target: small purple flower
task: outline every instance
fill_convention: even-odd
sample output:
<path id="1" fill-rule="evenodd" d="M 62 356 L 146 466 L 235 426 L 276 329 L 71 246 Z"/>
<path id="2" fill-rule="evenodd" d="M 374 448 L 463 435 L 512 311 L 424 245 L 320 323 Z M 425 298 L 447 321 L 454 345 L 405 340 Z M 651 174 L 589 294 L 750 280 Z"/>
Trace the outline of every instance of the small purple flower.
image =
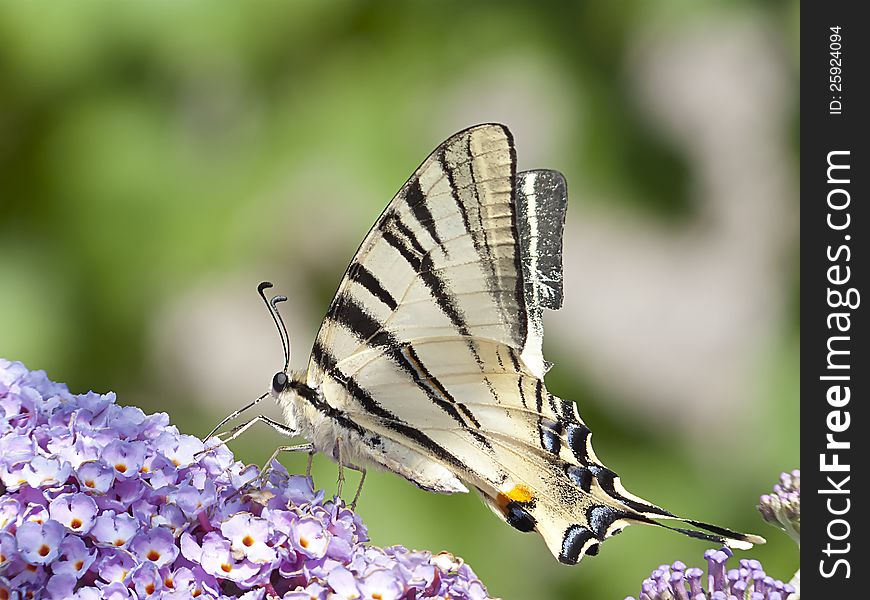
<path id="1" fill-rule="evenodd" d="M 45 586 L 49 596 L 52 600 L 64 600 L 73 597 L 75 587 L 77 580 L 75 576 L 67 573 L 60 573 L 52 576 L 47 582 Z"/>
<path id="2" fill-rule="evenodd" d="M 88 547 L 81 537 L 69 535 L 60 543 L 60 552 L 58 558 L 52 565 L 52 569 L 55 574 L 63 573 L 71 575 L 77 579 L 83 576 L 97 558 L 97 549 Z"/>
<path id="3" fill-rule="evenodd" d="M 179 549 L 175 544 L 174 536 L 169 530 L 161 527 L 138 533 L 133 539 L 129 549 L 141 562 L 149 561 L 160 567 L 171 564 L 174 562 L 179 553 Z"/>
<path id="4" fill-rule="evenodd" d="M 300 586 L 295 589 L 288 592 L 281 598 L 284 600 L 326 600 L 330 591 L 330 589 L 315 581 L 304 587 Z"/>
<path id="5" fill-rule="evenodd" d="M 226 579 L 237 582 L 247 581 L 259 572 L 260 567 L 244 559 L 237 560 L 232 554 L 230 542 L 214 531 L 205 535 L 201 549 L 200 561 L 204 570 L 219 579 Z"/>
<path id="6" fill-rule="evenodd" d="M 341 598 L 346 598 L 352 600 L 362 597 L 355 577 L 349 570 L 344 567 L 339 565 L 330 570 L 326 577 L 326 580 L 330 588 Z"/>
<path id="7" fill-rule="evenodd" d="M 16 532 L 16 540 L 19 554 L 27 562 L 33 565 L 49 564 L 56 559 L 59 553 L 61 541 L 65 533 L 64 527 L 59 523 L 53 520 L 49 520 L 43 523 L 38 523 L 34 521 L 28 521 L 20 525 Z"/>
<path id="8" fill-rule="evenodd" d="M 106 494 L 114 482 L 115 474 L 115 470 L 97 461 L 89 461 L 80 465 L 75 474 L 83 491 L 99 494 Z"/>
<path id="9" fill-rule="evenodd" d="M 182 510 L 175 505 L 171 504 L 166 504 L 159 507 L 156 513 L 151 514 L 150 519 L 141 519 L 144 521 L 150 521 L 151 526 L 156 527 L 166 527 L 172 534 L 175 538 L 188 524 L 187 520 Z"/>
<path id="10" fill-rule="evenodd" d="M 197 438 L 187 435 L 179 435 L 165 432 L 156 440 L 155 445 L 160 449 L 160 453 L 176 467 L 185 467 L 196 461 L 193 459 L 199 451 L 200 453 L 204 448 L 203 442 Z"/>
<path id="11" fill-rule="evenodd" d="M 270 536 L 270 526 L 268 521 L 248 513 L 239 513 L 231 517 L 222 523 L 220 528 L 223 535 L 230 540 L 231 548 L 235 556 L 241 556 L 256 564 L 270 563 L 276 559 L 276 551 L 267 544 Z"/>
<path id="12" fill-rule="evenodd" d="M 789 473 L 782 473 L 778 484 L 774 485 L 773 494 L 761 495 L 758 509 L 764 520 L 773 525 L 782 529 L 792 537 L 796 543 L 800 546 L 800 471 L 796 469 Z"/>
<path id="13" fill-rule="evenodd" d="M 185 593 L 187 597 L 195 597 L 202 594 L 202 589 L 197 587 L 197 577 L 191 569 L 187 567 L 180 567 L 173 571 L 167 571 L 163 576 L 163 586 L 168 592 Z"/>
<path id="14" fill-rule="evenodd" d="M 123 583 L 126 579 L 131 570 L 136 566 L 136 561 L 132 554 L 125 550 L 120 549 L 100 550 L 100 559 L 97 565 L 97 571 L 101 580 L 108 583 L 116 582 Z"/>
<path id="15" fill-rule="evenodd" d="M 211 506 L 215 503 L 217 499 L 215 487 L 213 482 L 205 481 L 202 490 L 190 483 L 186 482 L 176 486 L 173 490 L 169 491 L 167 495 L 170 501 L 177 505 L 185 514 L 192 518 L 196 516 L 206 508 Z"/>
<path id="16" fill-rule="evenodd" d="M 145 446 L 140 442 L 130 442 L 117 439 L 109 442 L 104 449 L 102 455 L 103 462 L 114 469 L 116 473 L 116 477 L 127 478 L 137 476 L 144 465 L 145 461 Z"/>
<path id="17" fill-rule="evenodd" d="M 141 470 L 143 474 L 153 489 L 169 488 L 178 482 L 178 468 L 168 459 L 160 454 L 155 454 L 147 458 Z"/>
<path id="18" fill-rule="evenodd" d="M 32 501 L 27 504 L 21 515 L 20 522 L 33 522 L 41 524 L 49 519 L 49 512 L 46 506 L 41 503 L 41 497 L 34 502 Z"/>
<path id="19" fill-rule="evenodd" d="M 51 518 L 65 526 L 71 533 L 88 533 L 92 527 L 98 510 L 96 502 L 87 494 L 79 493 L 58 495 L 49 505 L 49 514 Z"/>
<path id="20" fill-rule="evenodd" d="M 18 556 L 17 546 L 17 542 L 14 536 L 7 532 L 2 532 L 0 535 L 0 573 L 2 573 L 4 568 L 15 558 Z"/>
<path id="21" fill-rule="evenodd" d="M 2 456 L 5 463 L 9 465 L 19 465 L 23 467 L 25 463 L 34 457 L 36 453 L 36 443 L 31 438 L 17 435 L 6 435 L 0 438 L 0 456 Z M 6 482 L 7 488 L 10 482 Z"/>
<path id="22" fill-rule="evenodd" d="M 130 573 L 130 579 L 139 599 L 153 597 L 156 593 L 159 596 L 164 589 L 163 579 L 156 565 L 151 562 L 145 562 L 137 565 Z"/>
<path id="23" fill-rule="evenodd" d="M 139 526 L 137 519 L 126 513 L 116 514 L 113 510 L 108 510 L 97 517 L 90 533 L 96 544 L 103 546 L 110 546 L 122 548 L 126 548 L 131 538 L 137 533 Z"/>
<path id="24" fill-rule="evenodd" d="M 330 540 L 331 534 L 324 530 L 321 522 L 315 519 L 309 518 L 304 518 L 294 522 L 291 532 L 291 541 L 296 552 L 315 559 L 322 558 L 325 554 Z"/>
<path id="25" fill-rule="evenodd" d="M 385 569 L 373 569 L 367 573 L 360 585 L 361 590 L 364 598 L 368 599 L 377 598 L 384 600 L 398 600 L 403 592 L 400 581 L 391 570 Z"/>
<path id="26" fill-rule="evenodd" d="M 129 587 L 120 581 L 116 581 L 105 586 L 100 589 L 101 597 L 105 600 L 126 600 L 132 598 Z"/>
<path id="27" fill-rule="evenodd" d="M 16 498 L 11 496 L 3 496 L 0 500 L 0 531 L 5 531 L 11 526 L 15 524 L 20 514 L 22 509 L 20 501 Z"/>
<path id="28" fill-rule="evenodd" d="M 37 455 L 30 459 L 24 467 L 22 473 L 30 487 L 35 488 L 45 487 L 50 488 L 57 487 L 65 483 L 71 472 L 71 465 L 67 462 L 54 457 L 48 458 Z"/>

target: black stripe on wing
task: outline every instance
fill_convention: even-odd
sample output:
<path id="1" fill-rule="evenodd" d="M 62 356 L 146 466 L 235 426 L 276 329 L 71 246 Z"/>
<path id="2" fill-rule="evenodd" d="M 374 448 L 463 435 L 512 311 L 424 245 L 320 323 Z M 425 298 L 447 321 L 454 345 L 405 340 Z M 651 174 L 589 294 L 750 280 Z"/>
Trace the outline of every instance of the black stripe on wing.
<path id="1" fill-rule="evenodd" d="M 398 303 L 389 291 L 386 290 L 376 276 L 369 271 L 365 266 L 358 262 L 353 262 L 348 270 L 348 278 L 364 287 L 367 291 L 393 311 L 398 307 Z"/>
<path id="2" fill-rule="evenodd" d="M 442 170 L 445 174 L 447 178 L 452 199 L 456 205 L 462 217 L 464 228 L 466 232 L 471 232 L 470 222 L 467 210 L 465 206 L 459 197 L 458 191 L 455 180 L 455 176 L 451 167 L 448 163 L 445 152 L 443 149 L 437 153 L 437 159 Z M 472 235 L 472 241 L 478 253 L 480 252 L 477 241 Z"/>
<path id="3" fill-rule="evenodd" d="M 516 352 L 513 348 L 509 348 L 508 351 L 512 366 L 517 373 L 521 372 L 519 357 L 518 357 Z M 518 393 L 523 407 L 528 408 L 523 385 L 523 378 L 518 376 L 517 381 Z"/>
<path id="4" fill-rule="evenodd" d="M 517 158 L 512 135 L 505 127 L 505 132 L 508 138 L 511 163 L 511 213 L 512 229 L 515 240 L 513 247 L 513 257 L 515 273 L 515 300 L 521 314 L 518 322 L 520 329 L 520 337 L 525 341 L 528 336 L 528 325 L 527 308 L 525 300 L 522 260 L 520 248 L 517 200 L 516 177 L 516 170 Z"/>
<path id="5" fill-rule="evenodd" d="M 414 216 L 420 225 L 424 227 L 430 236 L 439 246 L 443 245 L 442 241 L 435 226 L 435 221 L 430 211 L 423 192 L 418 178 L 414 177 L 408 183 L 405 193 L 405 201 Z"/>
<path id="6" fill-rule="evenodd" d="M 337 296 L 330 309 L 327 318 L 345 327 L 364 343 L 371 347 L 387 346 L 392 347 L 398 343 L 390 333 L 383 330 L 381 324 L 365 310 L 348 291 Z"/>

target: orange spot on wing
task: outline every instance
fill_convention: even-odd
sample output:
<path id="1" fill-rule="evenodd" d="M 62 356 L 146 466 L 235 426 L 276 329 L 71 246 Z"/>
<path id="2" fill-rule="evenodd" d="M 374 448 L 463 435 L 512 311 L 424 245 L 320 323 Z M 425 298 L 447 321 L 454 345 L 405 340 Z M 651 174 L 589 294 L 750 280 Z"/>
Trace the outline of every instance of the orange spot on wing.
<path id="1" fill-rule="evenodd" d="M 524 503 L 532 501 L 534 499 L 534 495 L 528 487 L 522 484 L 518 484 L 506 492 L 500 492 L 497 497 L 496 500 L 497 505 L 503 510 L 512 502 L 517 502 Z"/>

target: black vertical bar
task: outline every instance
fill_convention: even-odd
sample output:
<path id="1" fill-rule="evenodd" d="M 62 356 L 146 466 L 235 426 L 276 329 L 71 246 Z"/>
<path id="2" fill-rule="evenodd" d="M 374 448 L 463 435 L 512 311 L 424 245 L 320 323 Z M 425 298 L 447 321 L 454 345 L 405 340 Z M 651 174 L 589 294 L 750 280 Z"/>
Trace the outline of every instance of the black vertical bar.
<path id="1" fill-rule="evenodd" d="M 866 549 L 870 475 L 863 466 L 868 454 L 868 381 L 867 322 L 862 304 L 868 267 L 866 236 L 870 235 L 867 135 L 864 114 L 870 107 L 867 82 L 870 26 L 857 15 L 864 3 L 841 0 L 803 3 L 801 25 L 801 334 L 801 419 L 802 449 L 801 482 L 802 525 L 801 598 L 867 598 Z"/>

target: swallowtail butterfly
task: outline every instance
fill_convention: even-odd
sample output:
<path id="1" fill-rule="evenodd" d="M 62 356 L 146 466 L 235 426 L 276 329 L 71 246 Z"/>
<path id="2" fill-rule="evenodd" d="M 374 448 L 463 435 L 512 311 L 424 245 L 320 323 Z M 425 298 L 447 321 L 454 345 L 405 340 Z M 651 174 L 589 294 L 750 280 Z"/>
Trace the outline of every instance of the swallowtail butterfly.
<path id="1" fill-rule="evenodd" d="M 511 132 L 501 124 L 481 124 L 452 135 L 428 157 L 394 197 L 364 239 L 344 275 L 314 343 L 306 371 L 289 373 L 289 342 L 275 303 L 287 299 L 278 295 L 268 303 L 284 340 L 285 367 L 272 378 L 269 393 L 283 409 L 285 424 L 261 415 L 222 435 L 227 442 L 256 422 L 265 422 L 288 436 L 303 436 L 309 443 L 279 449 L 324 453 L 345 466 L 364 472 L 367 464 L 393 471 L 424 489 L 441 493 L 477 491 L 495 514 L 520 531 L 538 531 L 557 560 L 570 565 L 598 552 L 600 543 L 632 523 L 654 524 L 695 537 L 744 549 L 764 539 L 677 516 L 628 492 L 592 450 L 590 431 L 580 417 L 573 401 L 560 399 L 547 390 L 543 380 L 550 365 L 542 356 L 542 310 L 562 307 L 562 238 L 567 202 L 565 179 L 551 170 L 516 171 L 516 155 Z M 704 531 L 672 527 L 661 522 L 675 519 Z"/>

